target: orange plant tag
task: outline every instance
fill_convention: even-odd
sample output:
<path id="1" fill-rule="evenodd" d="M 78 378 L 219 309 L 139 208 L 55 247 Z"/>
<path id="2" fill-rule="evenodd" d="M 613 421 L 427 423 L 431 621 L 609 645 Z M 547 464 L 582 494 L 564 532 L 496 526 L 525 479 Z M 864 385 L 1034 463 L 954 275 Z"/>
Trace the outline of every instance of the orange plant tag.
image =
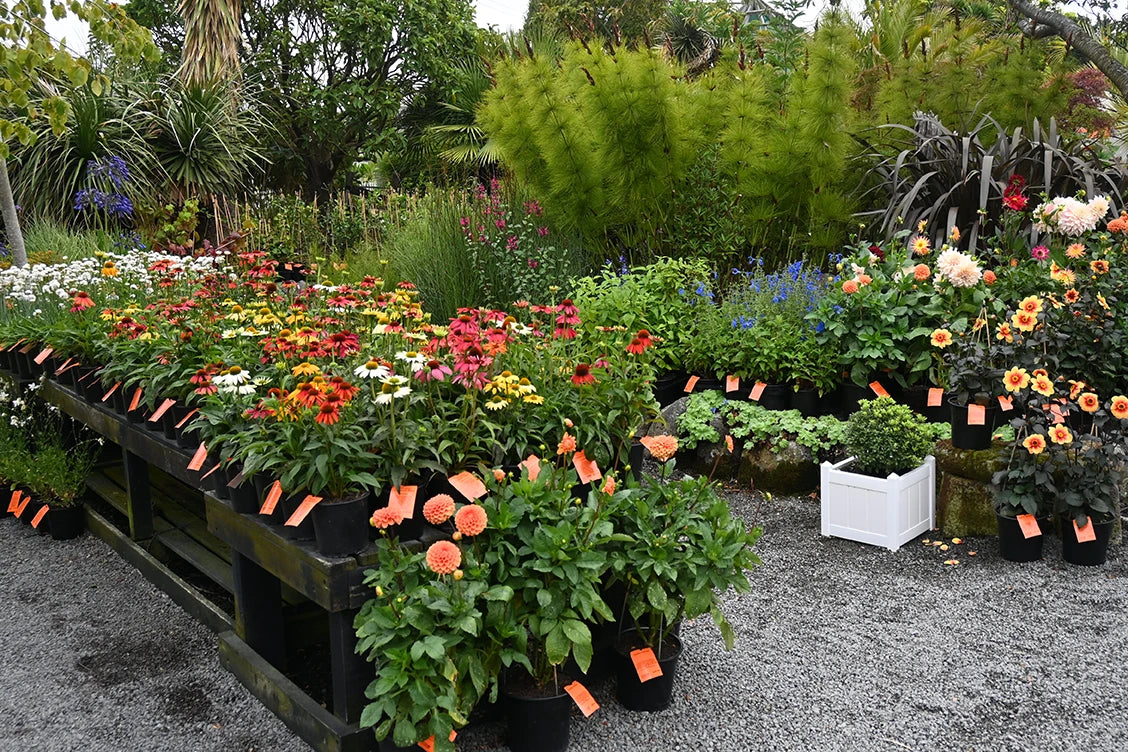
<path id="1" fill-rule="evenodd" d="M 684 392 L 688 393 L 692 393 L 695 387 L 698 382 L 700 377 L 693 375 L 695 376 L 690 376 L 684 388 Z"/>
<path id="2" fill-rule="evenodd" d="M 39 365 L 42 365 L 45 360 L 52 354 L 53 348 L 48 347 L 42 351 L 34 358 L 34 362 Z"/>
<path id="3" fill-rule="evenodd" d="M 601 707 L 586 688 L 576 680 L 564 687 L 565 691 L 571 696 L 585 717 L 589 717 Z"/>
<path id="4" fill-rule="evenodd" d="M 198 411 L 198 409 L 193 409 L 177 423 L 175 427 L 178 429 L 183 427 Z"/>
<path id="5" fill-rule="evenodd" d="M 396 513 L 403 519 L 410 519 L 414 516 L 418 486 L 400 486 L 402 487 L 390 489 L 388 508 L 392 510 Z"/>
<path id="6" fill-rule="evenodd" d="M 1096 541 L 1096 536 L 1094 527 L 1091 522 L 1091 518 L 1087 518 L 1084 527 L 1079 527 L 1075 519 L 1072 522 L 1074 528 L 1076 539 L 1079 543 Z"/>
<path id="7" fill-rule="evenodd" d="M 20 518 L 24 512 L 31 501 L 31 497 L 25 497 L 22 502 L 18 506 L 14 514 L 18 518 Z"/>
<path id="8" fill-rule="evenodd" d="M 877 397 L 886 397 L 890 396 L 888 392 L 880 382 L 875 380 L 868 385 Z"/>
<path id="9" fill-rule="evenodd" d="M 535 455 L 531 455 L 519 464 L 528 471 L 529 480 L 535 482 L 539 476 L 540 470 L 541 470 L 539 458 Z"/>
<path id="10" fill-rule="evenodd" d="M 426 752 L 434 752 L 434 737 L 433 735 L 422 741 L 418 742 L 418 746 Z M 453 729 L 450 734 L 449 739 L 451 742 L 455 741 L 457 734 Z"/>
<path id="11" fill-rule="evenodd" d="M 969 404 L 967 407 L 968 411 L 967 420 L 968 425 L 977 425 L 981 426 L 985 425 L 986 417 L 985 407 L 977 404 Z"/>
<path id="12" fill-rule="evenodd" d="M 67 359 L 55 372 L 56 376 L 61 375 L 64 371 L 68 369 L 75 359 L 73 357 Z"/>
<path id="13" fill-rule="evenodd" d="M 928 407 L 941 407 L 944 394 L 943 388 L 937 387 L 929 388 L 927 404 Z"/>
<path id="14" fill-rule="evenodd" d="M 1052 424 L 1061 424 L 1065 422 L 1065 416 L 1060 406 L 1056 404 L 1050 405 L 1050 411 L 1053 417 Z"/>
<path id="15" fill-rule="evenodd" d="M 590 483 L 603 477 L 599 468 L 595 460 L 588 459 L 583 450 L 576 452 L 573 457 L 573 464 L 578 472 L 579 478 L 581 483 Z"/>
<path id="16" fill-rule="evenodd" d="M 767 385 L 764 381 L 757 381 L 754 386 L 749 395 L 750 399 L 755 401 L 759 401 Z"/>
<path id="17" fill-rule="evenodd" d="M 264 501 L 259 513 L 261 515 L 269 515 L 273 513 L 282 495 L 282 489 L 280 480 L 276 480 L 271 486 Z"/>
<path id="18" fill-rule="evenodd" d="M 201 469 L 206 458 L 207 451 L 205 443 L 201 442 L 187 467 L 188 470 L 193 471 L 198 471 Z"/>
<path id="19" fill-rule="evenodd" d="M 101 400 L 102 402 L 106 402 L 121 385 L 121 382 L 118 382 L 111 387 L 104 395 Z"/>
<path id="20" fill-rule="evenodd" d="M 726 376 L 726 384 L 725 389 L 726 393 L 733 392 L 739 390 L 740 380 L 738 376 Z"/>
<path id="21" fill-rule="evenodd" d="M 167 398 L 161 404 L 149 419 L 149 422 L 157 422 L 164 414 L 169 409 L 176 403 L 175 399 Z"/>
<path id="22" fill-rule="evenodd" d="M 296 527 L 303 521 L 317 504 L 323 499 L 319 496 L 307 495 L 305 498 L 285 523 L 286 526 Z"/>
<path id="23" fill-rule="evenodd" d="M 1031 514 L 1021 514 L 1016 517 L 1024 537 L 1028 539 L 1034 537 L 1040 536 L 1042 533 L 1035 517 Z"/>
<path id="24" fill-rule="evenodd" d="M 218 470 L 222 464 L 222 460 L 221 462 L 217 462 L 214 466 L 203 475 L 201 476 L 200 480 L 203 480 L 207 478 Z"/>
<path id="25" fill-rule="evenodd" d="M 131 412 L 139 406 L 142 395 L 142 387 L 137 387 L 134 393 L 129 406 L 127 412 Z"/>
<path id="26" fill-rule="evenodd" d="M 1013 398 L 1006 396 L 998 396 L 998 400 L 1001 410 L 1005 412 L 1013 410 Z"/>
<path id="27" fill-rule="evenodd" d="M 45 505 L 39 509 L 39 510 L 33 518 L 31 522 L 32 527 L 37 529 L 39 525 L 48 512 L 49 510 L 49 505 Z"/>
<path id="28" fill-rule="evenodd" d="M 7 510 L 8 513 L 14 513 L 18 507 L 20 502 L 20 498 L 23 493 L 19 490 L 15 490 L 11 495 Z"/>
<path id="29" fill-rule="evenodd" d="M 639 678 L 640 682 L 645 682 L 664 675 L 652 649 L 648 647 L 642 649 L 632 650 L 630 656 Z"/>
<path id="30" fill-rule="evenodd" d="M 82 376 L 78 379 L 78 383 L 83 383 L 100 373 L 102 369 L 98 369 L 93 371 L 88 372 Z"/>
<path id="31" fill-rule="evenodd" d="M 486 494 L 487 490 L 483 482 L 468 471 L 465 471 L 447 479 L 467 500 L 474 500 Z"/>
<path id="32" fill-rule="evenodd" d="M 19 347 L 22 343 L 26 341 L 26 338 L 20 338 L 19 340 L 9 347 L 7 348 L 9 352 L 10 351 L 14 350 Z"/>

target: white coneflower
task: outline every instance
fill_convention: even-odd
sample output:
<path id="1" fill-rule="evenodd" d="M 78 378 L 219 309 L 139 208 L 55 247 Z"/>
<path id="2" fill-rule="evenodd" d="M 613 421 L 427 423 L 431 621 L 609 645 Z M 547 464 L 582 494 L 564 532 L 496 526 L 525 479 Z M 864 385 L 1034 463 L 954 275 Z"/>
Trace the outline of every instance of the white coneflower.
<path id="1" fill-rule="evenodd" d="M 218 387 L 222 387 L 239 386 L 245 384 L 251 380 L 251 375 L 240 367 L 236 365 L 229 368 L 223 373 L 213 377 L 212 382 Z"/>
<path id="2" fill-rule="evenodd" d="M 383 380 L 387 378 L 391 375 L 391 370 L 385 365 L 374 359 L 368 361 L 354 369 L 354 375 L 359 378 L 366 379 L 378 379 Z"/>
<path id="3" fill-rule="evenodd" d="M 389 404 L 394 399 L 403 398 L 410 394 L 412 390 L 409 385 L 409 380 L 405 377 L 396 375 L 392 375 L 382 380 L 381 389 L 381 393 L 376 397 L 375 401 L 379 404 Z"/>
<path id="4" fill-rule="evenodd" d="M 421 353 L 414 351 L 400 351 L 395 354 L 395 358 L 410 365 L 412 373 L 422 370 L 426 361 L 426 356 Z"/>

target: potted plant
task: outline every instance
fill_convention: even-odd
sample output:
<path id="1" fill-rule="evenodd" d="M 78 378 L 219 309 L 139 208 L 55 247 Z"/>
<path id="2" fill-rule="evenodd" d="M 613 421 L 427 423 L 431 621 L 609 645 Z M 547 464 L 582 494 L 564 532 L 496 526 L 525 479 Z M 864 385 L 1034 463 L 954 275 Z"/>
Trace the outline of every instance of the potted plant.
<path id="1" fill-rule="evenodd" d="M 749 592 L 748 570 L 761 562 L 752 549 L 763 531 L 759 528 L 748 530 L 742 520 L 734 518 L 707 478 L 687 478 L 681 481 L 671 481 L 677 440 L 667 436 L 644 439 L 652 455 L 662 462 L 660 476 L 615 494 L 611 518 L 616 532 L 610 553 L 612 573 L 625 585 L 624 613 L 617 614 L 621 633 L 615 647 L 620 657 L 617 691 L 619 702 L 630 710 L 653 711 L 665 709 L 670 703 L 675 671 L 683 647 L 675 631 L 683 618 L 693 619 L 709 613 L 720 629 L 726 649 L 733 648 L 734 632 L 721 611 L 721 595 L 733 587 L 738 592 Z M 649 672 L 641 667 L 649 661 Z"/>
<path id="2" fill-rule="evenodd" d="M 42 502 L 48 506 L 47 521 L 50 534 L 56 540 L 70 540 L 81 534 L 84 524 L 82 496 L 86 488 L 86 480 L 94 465 L 96 453 L 94 440 L 78 442 L 70 448 L 64 447 L 58 424 L 49 431 L 42 431 L 31 458 L 35 472 L 30 484 L 33 491 Z"/>
<path id="3" fill-rule="evenodd" d="M 892 551 L 934 526 L 935 504 L 935 460 L 929 453 L 933 444 L 932 431 L 922 417 L 886 396 L 873 400 L 862 400 L 858 411 L 846 422 L 845 443 L 849 457 L 837 463 L 824 462 L 821 466 L 821 528 L 823 536 L 834 536 L 885 547 Z"/>
<path id="4" fill-rule="evenodd" d="M 1051 444 L 1048 436 L 1053 424 L 1052 414 L 1041 406 L 1041 400 L 1033 400 L 1030 405 L 1023 394 L 1014 398 L 1020 409 L 1019 415 L 1011 420 L 1014 436 L 1005 449 L 1006 466 L 994 473 L 990 484 L 998 523 L 1000 554 L 1007 560 L 1018 562 L 1034 561 L 1042 558 L 1043 535 L 1048 529 L 1058 491 L 1053 453 L 1046 450 Z"/>

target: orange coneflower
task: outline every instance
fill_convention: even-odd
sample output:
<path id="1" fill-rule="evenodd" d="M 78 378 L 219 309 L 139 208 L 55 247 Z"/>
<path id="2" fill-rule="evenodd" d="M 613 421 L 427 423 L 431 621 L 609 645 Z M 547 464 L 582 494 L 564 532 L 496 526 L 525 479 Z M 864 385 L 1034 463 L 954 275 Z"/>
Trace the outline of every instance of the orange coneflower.
<path id="1" fill-rule="evenodd" d="M 319 423 L 325 425 L 331 425 L 337 423 L 340 416 L 337 402 L 331 402 L 327 401 L 321 405 L 315 420 Z"/>
<path id="2" fill-rule="evenodd" d="M 596 382 L 595 376 L 591 374 L 589 365 L 585 363 L 578 363 L 571 380 L 574 384 L 579 385 L 591 384 Z"/>
<path id="3" fill-rule="evenodd" d="M 288 398 L 291 401 L 296 403 L 305 408 L 308 408 L 319 405 L 325 400 L 324 395 L 313 383 L 307 382 L 301 382 L 295 391 L 291 392 Z"/>

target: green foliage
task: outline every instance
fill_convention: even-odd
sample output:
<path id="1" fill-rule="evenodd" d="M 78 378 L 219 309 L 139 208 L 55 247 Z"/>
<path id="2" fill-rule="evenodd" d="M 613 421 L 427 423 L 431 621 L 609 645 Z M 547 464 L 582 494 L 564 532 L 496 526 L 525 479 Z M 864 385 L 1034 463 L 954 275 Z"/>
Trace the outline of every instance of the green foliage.
<path id="1" fill-rule="evenodd" d="M 665 4 L 665 0 L 569 0 L 530 0 L 524 28 L 555 34 L 563 38 L 576 35 L 596 42 L 600 39 L 623 39 L 627 41 L 641 41 L 644 37 L 648 26 L 662 15 Z"/>
<path id="2" fill-rule="evenodd" d="M 845 423 L 832 416 L 804 417 L 796 410 L 770 411 L 754 403 L 734 401 L 725 405 L 723 411 L 727 429 L 734 438 L 744 440 L 746 446 L 768 445 L 776 452 L 782 452 L 791 441 L 808 449 L 815 458 L 820 461 L 837 457 L 842 453 L 845 440 Z"/>
<path id="3" fill-rule="evenodd" d="M 72 260 L 90 257 L 99 251 L 108 252 L 112 246 L 109 238 L 101 233 L 88 230 L 75 230 L 49 219 L 36 219 L 27 226 L 25 232 L 25 243 L 29 258 L 34 263 L 35 258 L 42 258 L 48 254 L 61 260 Z"/>
<path id="4" fill-rule="evenodd" d="M 677 419 L 677 432 L 679 439 L 679 449 L 693 450 L 699 442 L 716 443 L 721 440 L 721 435 L 713 425 L 714 420 L 721 407 L 726 405 L 727 399 L 721 392 L 712 390 L 690 394 L 685 411 Z"/>
<path id="5" fill-rule="evenodd" d="M 923 417 L 915 414 L 910 408 L 898 404 L 888 397 L 880 397 L 873 400 L 862 400 L 858 411 L 851 415 L 846 424 L 845 442 L 848 453 L 856 458 L 851 468 L 866 474 L 884 478 L 892 473 L 902 474 L 919 466 L 934 444 L 931 431 Z"/>
<path id="6" fill-rule="evenodd" d="M 191 247 L 197 237 L 196 230 L 199 214 L 199 201 L 191 197 L 178 206 L 170 203 L 161 205 L 147 199 L 136 205 L 137 226 L 145 243 L 153 248 L 167 248 L 174 246 Z"/>
<path id="7" fill-rule="evenodd" d="M 50 426 L 52 430 L 42 432 L 43 436 L 29 459 L 36 470 L 30 483 L 32 492 L 42 500 L 57 508 L 71 507 L 79 503 L 86 486 L 86 480 L 95 463 L 95 445 L 90 440 L 73 446 L 65 446 L 58 424 Z"/>

